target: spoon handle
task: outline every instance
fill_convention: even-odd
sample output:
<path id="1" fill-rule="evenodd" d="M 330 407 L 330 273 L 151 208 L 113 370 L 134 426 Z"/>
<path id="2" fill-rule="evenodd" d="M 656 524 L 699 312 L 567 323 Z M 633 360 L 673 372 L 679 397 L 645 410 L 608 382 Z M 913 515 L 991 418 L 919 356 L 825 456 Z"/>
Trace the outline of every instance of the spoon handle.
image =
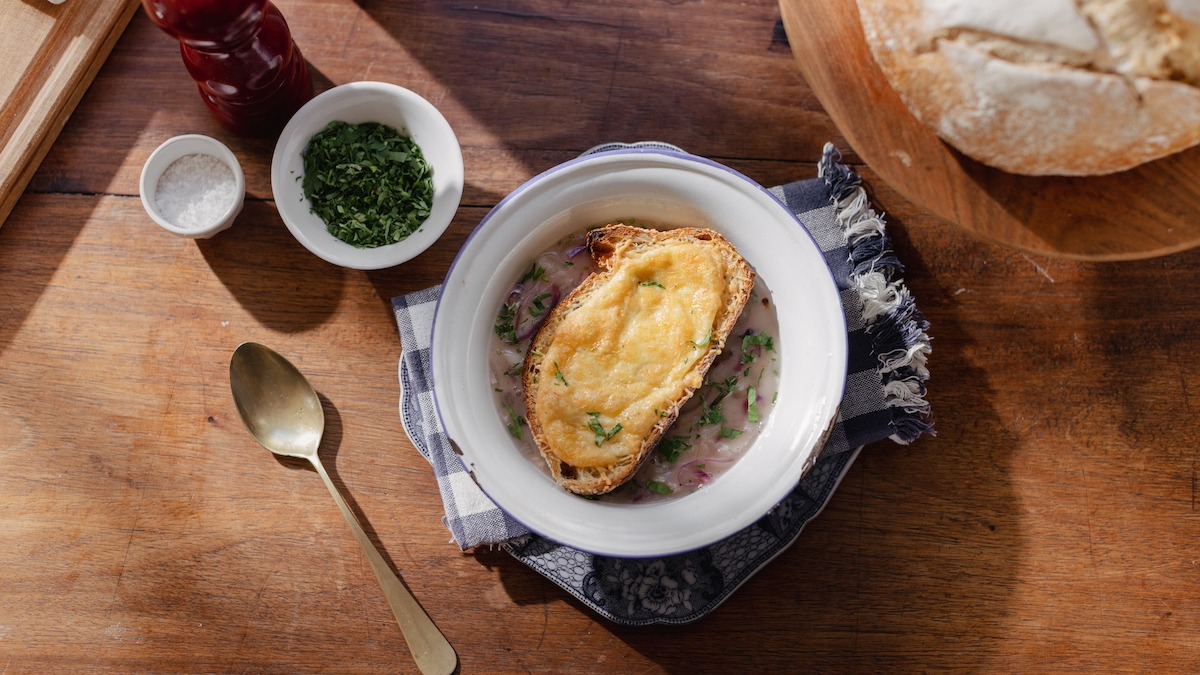
<path id="1" fill-rule="evenodd" d="M 314 467 L 325 483 L 366 556 L 382 588 L 409 648 L 420 671 L 426 675 L 449 675 L 454 672 L 457 662 L 457 656 L 454 649 L 415 599 L 393 572 L 371 542 L 318 459 L 314 456 L 311 460 Z"/>

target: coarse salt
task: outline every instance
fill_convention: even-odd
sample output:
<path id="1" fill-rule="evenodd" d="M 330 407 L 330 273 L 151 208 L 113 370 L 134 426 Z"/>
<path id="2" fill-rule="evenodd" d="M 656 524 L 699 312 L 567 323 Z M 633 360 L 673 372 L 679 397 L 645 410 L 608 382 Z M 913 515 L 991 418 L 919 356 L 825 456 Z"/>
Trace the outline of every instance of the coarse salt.
<path id="1" fill-rule="evenodd" d="M 232 205 L 236 197 L 236 182 L 233 172 L 224 162 L 205 154 L 189 154 L 175 161 L 164 171 L 157 184 L 155 192 L 155 205 L 161 215 L 173 225 L 186 230 L 197 230 L 214 224 Z"/>

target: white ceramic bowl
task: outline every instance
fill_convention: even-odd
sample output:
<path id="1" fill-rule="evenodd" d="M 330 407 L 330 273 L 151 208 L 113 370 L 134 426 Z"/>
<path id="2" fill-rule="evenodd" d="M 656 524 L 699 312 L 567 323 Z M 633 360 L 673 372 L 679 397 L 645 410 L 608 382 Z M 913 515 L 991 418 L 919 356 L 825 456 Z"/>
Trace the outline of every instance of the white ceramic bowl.
<path id="1" fill-rule="evenodd" d="M 277 208 L 284 223 L 299 242 L 320 258 L 343 267 L 366 270 L 387 268 L 407 261 L 429 248 L 445 231 L 457 210 L 462 195 L 464 170 L 460 146 L 450 125 L 434 106 L 416 93 L 397 85 L 379 82 L 354 82 L 335 87 L 316 96 L 302 107 L 285 126 L 276 145 L 272 161 L 272 189 Z M 407 133 L 421 150 L 432 171 L 434 194 L 431 213 L 418 230 L 399 242 L 375 248 L 357 248 L 334 237 L 320 217 L 312 213 L 302 190 L 303 152 L 312 136 L 334 121 L 351 123 L 378 122 Z"/>
<path id="2" fill-rule="evenodd" d="M 818 247 L 788 209 L 763 188 L 731 169 L 695 156 L 667 151 L 623 149 L 571 160 L 532 179 L 500 202 L 473 232 L 451 266 L 435 311 L 431 353 L 435 402 L 445 428 L 479 485 L 496 504 L 539 535 L 585 551 L 621 557 L 661 556 L 703 547 L 749 526 L 788 494 L 810 467 L 841 402 L 846 372 L 846 328 L 838 292 Z M 780 362 L 779 395 L 760 435 L 740 460 L 708 486 L 675 499 L 643 504 L 617 504 L 580 498 L 560 488 L 543 467 L 525 457 L 504 429 L 489 381 L 488 344 L 501 301 L 533 258 L 565 236 L 594 225 L 627 218 L 712 228 L 726 237 L 748 260 L 773 294 L 780 326 L 776 344 Z"/>
<path id="3" fill-rule="evenodd" d="M 188 238 L 207 238 L 230 227 L 244 206 L 245 184 L 244 174 L 239 161 L 229 148 L 214 138 L 197 134 L 188 134 L 170 138 L 153 151 L 143 166 L 139 181 L 140 196 L 144 208 L 153 221 L 172 234 Z M 174 222 L 159 207 L 156 190 L 163 175 L 175 162 L 190 155 L 206 155 L 220 161 L 230 169 L 233 179 L 233 186 L 230 198 L 223 203 L 213 206 L 222 209 L 209 223 L 195 227 L 186 227 Z"/>

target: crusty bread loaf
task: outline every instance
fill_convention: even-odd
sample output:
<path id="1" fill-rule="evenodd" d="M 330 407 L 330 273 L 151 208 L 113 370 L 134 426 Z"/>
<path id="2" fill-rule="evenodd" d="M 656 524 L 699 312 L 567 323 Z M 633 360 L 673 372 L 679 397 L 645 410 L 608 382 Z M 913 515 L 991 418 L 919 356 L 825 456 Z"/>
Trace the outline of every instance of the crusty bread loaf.
<path id="1" fill-rule="evenodd" d="M 555 480 L 566 489 L 579 495 L 601 495 L 629 480 L 679 414 L 680 407 L 702 383 L 712 361 L 719 355 L 753 288 L 753 271 L 730 243 L 712 230 L 689 227 L 660 231 L 613 223 L 589 232 L 586 247 L 599 268 L 554 308 L 533 340 L 525 360 L 523 383 L 529 429 Z"/>
<path id="2" fill-rule="evenodd" d="M 1096 175 L 1124 170 L 1200 143 L 1200 20 L 1200 0 L 857 0 L 866 40 L 884 75 L 912 113 L 956 149 L 979 161 L 1012 173 L 1031 175 Z"/>

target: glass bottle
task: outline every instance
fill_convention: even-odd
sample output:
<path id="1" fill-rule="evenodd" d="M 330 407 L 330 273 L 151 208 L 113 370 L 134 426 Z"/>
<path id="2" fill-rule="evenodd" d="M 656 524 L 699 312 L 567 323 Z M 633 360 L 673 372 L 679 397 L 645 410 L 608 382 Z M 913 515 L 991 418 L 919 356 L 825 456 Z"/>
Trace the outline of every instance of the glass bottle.
<path id="1" fill-rule="evenodd" d="M 297 109 L 313 96 L 313 87 L 307 66 L 281 13 L 269 0 L 141 0 L 143 8 L 153 23 L 180 42 L 181 54 L 187 70 L 197 84 L 201 98 L 219 123 L 230 131 L 245 135 L 265 135 L 278 132 Z"/>

